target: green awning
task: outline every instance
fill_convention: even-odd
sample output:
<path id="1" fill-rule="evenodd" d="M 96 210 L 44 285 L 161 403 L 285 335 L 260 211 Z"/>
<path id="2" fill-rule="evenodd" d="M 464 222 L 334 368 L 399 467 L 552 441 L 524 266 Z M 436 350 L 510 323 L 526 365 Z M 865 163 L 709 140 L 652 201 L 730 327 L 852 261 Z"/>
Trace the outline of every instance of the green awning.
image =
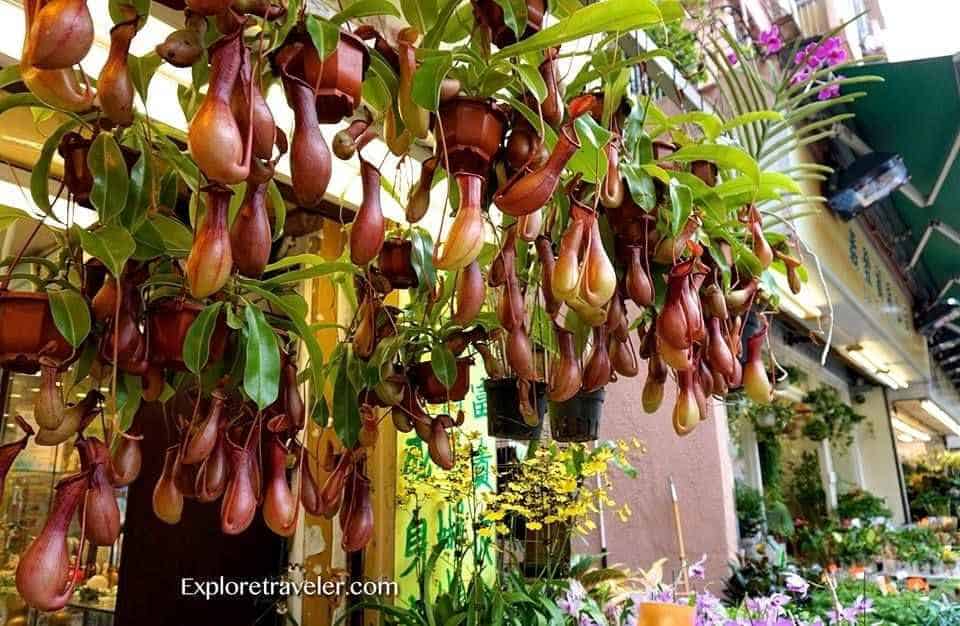
<path id="1" fill-rule="evenodd" d="M 934 283 L 935 294 L 960 274 L 960 244 L 942 232 L 953 230 L 960 234 L 960 159 L 956 159 L 944 170 L 960 144 L 960 91 L 954 57 L 947 56 L 899 63 L 880 63 L 847 70 L 849 76 L 870 74 L 882 76 L 884 83 L 869 83 L 863 88 L 869 95 L 850 105 L 856 116 L 853 121 L 857 135 L 875 151 L 901 154 L 908 169 L 912 185 L 919 193 L 910 198 L 900 190 L 890 197 L 895 209 L 909 229 L 914 247 L 919 246 L 932 220 L 939 220 L 947 228 L 930 233 L 919 260 L 926 268 Z M 956 284 L 947 295 L 960 297 L 960 284 Z M 932 204 L 923 207 L 933 196 Z"/>

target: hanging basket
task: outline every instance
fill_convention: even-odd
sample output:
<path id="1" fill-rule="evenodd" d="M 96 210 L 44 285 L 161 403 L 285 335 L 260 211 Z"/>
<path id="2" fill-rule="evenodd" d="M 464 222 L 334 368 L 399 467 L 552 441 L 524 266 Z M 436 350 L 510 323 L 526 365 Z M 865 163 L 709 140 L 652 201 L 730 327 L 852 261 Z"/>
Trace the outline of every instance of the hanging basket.
<path id="1" fill-rule="evenodd" d="M 484 381 L 486 400 L 488 427 L 488 435 L 492 437 L 522 441 L 536 440 L 540 438 L 546 406 L 546 385 L 538 382 L 530 388 L 530 403 L 538 413 L 538 423 L 532 427 L 524 418 L 520 411 L 518 383 L 517 378 L 506 378 L 504 379 L 489 379 Z"/>
<path id="2" fill-rule="evenodd" d="M 412 253 L 412 242 L 406 239 L 396 238 L 389 238 L 384 243 L 379 253 L 378 264 L 381 273 L 387 278 L 394 289 L 405 289 L 417 287 L 419 283 L 417 275 L 411 261 Z"/>
<path id="3" fill-rule="evenodd" d="M 550 401 L 549 406 L 551 435 L 554 440 L 560 442 L 588 442 L 597 440 L 599 426 L 605 394 L 603 388 L 589 393 L 582 391 L 569 400 L 558 403 Z"/>
<path id="4" fill-rule="evenodd" d="M 370 54 L 362 40 L 352 34 L 341 31 L 338 46 L 330 56 L 321 60 L 316 50 L 311 46 L 306 49 L 303 59 L 304 78 L 308 85 L 315 88 L 318 121 L 322 124 L 336 123 L 352 114 L 361 101 L 363 79 L 370 62 Z"/>
<path id="5" fill-rule="evenodd" d="M 443 133 L 437 137 L 438 151 L 443 162 L 443 150 L 446 149 L 451 173 L 466 172 L 484 176 L 488 173 L 492 159 L 499 149 L 503 140 L 508 120 L 506 114 L 496 103 L 489 99 L 475 98 L 461 96 L 442 103 L 439 111 L 440 123 L 436 130 Z"/>
<path id="6" fill-rule="evenodd" d="M 187 371 L 183 359 L 183 348 L 187 332 L 203 308 L 200 304 L 179 299 L 164 299 L 152 304 L 148 318 L 149 330 L 149 354 L 151 362 L 162 367 Z M 226 347 L 227 329 L 224 319 L 219 318 L 209 343 L 209 362 L 214 362 L 222 358 Z"/>
<path id="7" fill-rule="evenodd" d="M 39 360 L 41 356 L 48 356 L 56 361 L 65 362 L 72 357 L 74 350 L 56 328 L 49 305 L 48 297 L 45 293 L 10 291 L 0 291 L 0 362 L 0 366 L 16 373 L 32 374 L 39 371 Z"/>
<path id="8" fill-rule="evenodd" d="M 448 389 L 440 382 L 433 370 L 432 363 L 428 361 L 416 363 L 410 369 L 410 378 L 425 401 L 430 404 L 442 404 L 448 402 L 457 402 L 464 399 L 469 389 L 470 367 L 474 363 L 470 357 L 457 359 L 456 363 L 457 369 L 457 376 L 452 386 Z"/>

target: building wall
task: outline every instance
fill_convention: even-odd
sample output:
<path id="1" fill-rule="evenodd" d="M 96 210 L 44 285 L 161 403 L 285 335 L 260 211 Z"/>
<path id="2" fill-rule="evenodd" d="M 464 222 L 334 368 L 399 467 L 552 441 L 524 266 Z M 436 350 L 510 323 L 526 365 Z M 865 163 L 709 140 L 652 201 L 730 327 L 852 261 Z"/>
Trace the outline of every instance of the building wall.
<path id="1" fill-rule="evenodd" d="M 901 492 L 899 461 L 894 445 L 886 402 L 882 389 L 874 388 L 863 393 L 865 400 L 863 404 L 853 406 L 856 410 L 866 416 L 866 420 L 859 425 L 858 436 L 859 446 L 864 468 L 864 488 L 875 495 L 883 497 L 894 515 L 894 523 L 904 523 L 906 519 Z"/>
<path id="2" fill-rule="evenodd" d="M 726 413 L 721 404 L 714 403 L 711 416 L 686 437 L 678 437 L 673 430 L 671 415 L 677 387 L 668 381 L 662 406 L 656 414 L 648 415 L 641 409 L 641 393 L 646 374 L 643 365 L 637 378 L 621 380 L 608 386 L 600 432 L 600 439 L 611 439 L 636 437 L 646 444 L 646 453 L 635 460 L 638 476 L 635 480 L 618 474 L 615 478 L 612 496 L 618 505 L 629 504 L 633 515 L 624 523 L 611 511 L 605 512 L 603 521 L 610 564 L 622 564 L 634 569 L 647 568 L 659 558 L 669 558 L 663 573 L 668 580 L 679 574 L 678 545 L 669 488 L 670 476 L 677 487 L 688 560 L 695 561 L 705 554 L 708 580 L 718 582 L 727 576 L 729 560 L 735 555 L 737 543 L 736 519 L 733 492 L 733 470 L 730 457 Z M 584 539 L 574 539 L 574 551 L 597 555 L 601 548 L 599 531 Z"/>

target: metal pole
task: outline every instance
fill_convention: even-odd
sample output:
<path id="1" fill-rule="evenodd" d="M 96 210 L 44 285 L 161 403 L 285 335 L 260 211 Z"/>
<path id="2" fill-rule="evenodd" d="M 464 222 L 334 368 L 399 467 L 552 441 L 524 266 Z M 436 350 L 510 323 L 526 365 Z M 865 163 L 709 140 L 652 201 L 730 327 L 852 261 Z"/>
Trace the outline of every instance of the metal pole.
<path id="1" fill-rule="evenodd" d="M 680 560 L 680 584 L 684 588 L 685 593 L 689 593 L 690 589 L 689 579 L 687 569 L 687 558 L 685 548 L 685 544 L 682 527 L 678 494 L 673 478 L 669 475 L 668 480 L 678 543 Z"/>

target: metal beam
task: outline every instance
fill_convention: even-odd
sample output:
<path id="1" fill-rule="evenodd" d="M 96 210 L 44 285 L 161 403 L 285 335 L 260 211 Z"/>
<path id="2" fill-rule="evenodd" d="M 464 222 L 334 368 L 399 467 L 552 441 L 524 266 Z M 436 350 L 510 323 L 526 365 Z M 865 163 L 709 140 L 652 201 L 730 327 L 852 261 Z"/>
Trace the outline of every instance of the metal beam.
<path id="1" fill-rule="evenodd" d="M 960 246 L 960 233 L 950 226 L 938 220 L 931 220 L 926 228 L 916 249 L 910 261 L 904 270 L 911 271 L 917 263 L 930 238 L 934 232 L 938 232 L 956 244 Z"/>

